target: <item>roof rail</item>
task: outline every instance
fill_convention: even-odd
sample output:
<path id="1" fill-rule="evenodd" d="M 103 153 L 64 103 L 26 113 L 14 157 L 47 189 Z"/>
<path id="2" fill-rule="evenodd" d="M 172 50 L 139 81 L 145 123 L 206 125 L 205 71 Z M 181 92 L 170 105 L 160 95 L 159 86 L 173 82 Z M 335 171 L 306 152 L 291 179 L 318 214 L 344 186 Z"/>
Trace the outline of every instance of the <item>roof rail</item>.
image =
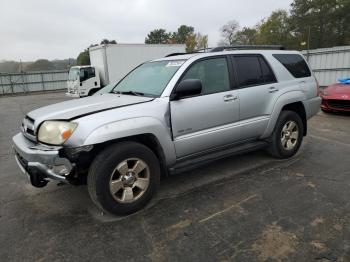
<path id="1" fill-rule="evenodd" d="M 183 52 L 185 53 L 179 52 L 177 53 L 171 53 L 165 56 L 166 57 L 176 56 L 181 55 L 185 55 L 190 53 L 187 53 Z"/>
<path id="2" fill-rule="evenodd" d="M 262 50 L 260 49 L 269 50 L 285 50 L 285 48 L 281 45 L 237 45 L 235 46 L 224 46 L 216 47 L 210 50 L 209 52 L 217 52 L 229 50 Z"/>

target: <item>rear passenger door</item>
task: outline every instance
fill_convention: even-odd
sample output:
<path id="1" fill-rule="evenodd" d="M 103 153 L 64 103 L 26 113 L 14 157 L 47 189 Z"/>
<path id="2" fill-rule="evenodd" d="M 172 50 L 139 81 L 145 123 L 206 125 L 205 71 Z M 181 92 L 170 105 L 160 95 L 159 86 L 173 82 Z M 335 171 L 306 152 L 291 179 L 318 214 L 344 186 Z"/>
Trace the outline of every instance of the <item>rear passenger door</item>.
<path id="1" fill-rule="evenodd" d="M 239 117 L 242 128 L 241 138 L 244 139 L 258 138 L 263 134 L 268 124 L 273 108 L 273 106 L 279 95 L 279 86 L 275 76 L 270 66 L 266 60 L 262 55 L 254 54 L 247 54 L 243 55 L 235 55 L 231 56 L 239 90 L 240 106 L 240 113 Z"/>
<path id="2" fill-rule="evenodd" d="M 170 102 L 172 131 L 177 157 L 179 158 L 204 151 L 240 140 L 240 128 L 238 124 L 239 116 L 239 107 L 238 90 L 232 89 L 233 86 L 231 65 L 226 56 L 218 56 L 203 59 L 196 61 L 188 68 L 180 79 L 180 81 L 188 79 L 199 79 L 202 83 L 202 91 L 200 95 L 188 97 Z"/>

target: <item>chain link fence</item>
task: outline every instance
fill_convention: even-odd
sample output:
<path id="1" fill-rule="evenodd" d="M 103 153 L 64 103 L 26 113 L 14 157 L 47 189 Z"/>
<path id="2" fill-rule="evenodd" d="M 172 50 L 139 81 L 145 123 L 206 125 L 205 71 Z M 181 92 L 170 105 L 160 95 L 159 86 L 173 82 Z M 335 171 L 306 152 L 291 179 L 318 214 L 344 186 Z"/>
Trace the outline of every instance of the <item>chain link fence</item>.
<path id="1" fill-rule="evenodd" d="M 321 87 L 325 87 L 331 84 L 336 83 L 339 78 L 350 77 L 350 46 L 342 46 L 340 47 L 326 48 L 303 51 L 303 53 L 307 59 Z"/>
<path id="2" fill-rule="evenodd" d="M 32 72 L 17 73 L 5 74 L 0 73 L 0 96 L 3 95 L 16 94 L 42 91 L 63 90 L 67 88 L 68 70 L 58 70 L 54 71 Z"/>

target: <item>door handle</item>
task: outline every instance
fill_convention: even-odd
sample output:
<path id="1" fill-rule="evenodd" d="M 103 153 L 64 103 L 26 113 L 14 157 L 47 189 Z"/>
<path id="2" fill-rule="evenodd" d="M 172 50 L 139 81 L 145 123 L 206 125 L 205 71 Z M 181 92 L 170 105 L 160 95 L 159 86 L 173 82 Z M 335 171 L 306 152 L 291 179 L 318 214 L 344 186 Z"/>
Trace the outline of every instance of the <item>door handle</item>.
<path id="1" fill-rule="evenodd" d="M 224 101 L 226 102 L 233 101 L 238 99 L 238 96 L 236 96 L 231 94 L 229 95 L 225 95 L 223 98 Z"/>
<path id="2" fill-rule="evenodd" d="M 273 93 L 279 91 L 279 89 L 275 87 L 271 87 L 269 88 L 268 89 L 269 93 Z"/>

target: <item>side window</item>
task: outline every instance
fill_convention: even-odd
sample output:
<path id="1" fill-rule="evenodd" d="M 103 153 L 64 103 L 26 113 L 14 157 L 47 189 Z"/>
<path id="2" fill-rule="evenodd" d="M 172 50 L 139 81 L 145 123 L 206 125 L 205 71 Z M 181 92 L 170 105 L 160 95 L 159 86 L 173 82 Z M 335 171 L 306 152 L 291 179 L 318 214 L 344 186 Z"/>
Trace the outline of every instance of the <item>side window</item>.
<path id="1" fill-rule="evenodd" d="M 95 77 L 95 69 L 91 67 L 86 67 L 88 68 L 82 68 L 80 72 L 81 80 L 82 81 L 84 81 L 90 78 Z"/>
<path id="2" fill-rule="evenodd" d="M 295 54 L 276 54 L 272 55 L 293 75 L 296 78 L 310 77 L 311 73 L 307 64 L 301 55 Z"/>
<path id="3" fill-rule="evenodd" d="M 255 85 L 264 84 L 264 78 L 262 73 L 260 64 L 258 56 L 236 56 L 234 57 L 235 61 L 235 69 L 237 73 L 238 82 L 238 86 L 243 87 Z"/>
<path id="4" fill-rule="evenodd" d="M 91 67 L 89 68 L 87 68 L 88 79 L 89 78 L 95 77 L 95 69 Z"/>
<path id="5" fill-rule="evenodd" d="M 228 67 L 226 58 L 215 58 L 211 59 L 208 59 L 197 62 L 193 65 L 190 68 L 185 74 L 181 80 L 192 79 L 198 79 L 202 81 L 203 88 L 202 91 L 202 95 L 207 94 L 222 92 L 230 90 L 230 84 Z"/>
<path id="6" fill-rule="evenodd" d="M 267 63 L 265 59 L 261 57 L 259 57 L 259 59 L 261 67 L 263 77 L 264 81 L 265 84 L 272 83 L 273 83 L 277 82 L 274 74 L 270 67 Z"/>

